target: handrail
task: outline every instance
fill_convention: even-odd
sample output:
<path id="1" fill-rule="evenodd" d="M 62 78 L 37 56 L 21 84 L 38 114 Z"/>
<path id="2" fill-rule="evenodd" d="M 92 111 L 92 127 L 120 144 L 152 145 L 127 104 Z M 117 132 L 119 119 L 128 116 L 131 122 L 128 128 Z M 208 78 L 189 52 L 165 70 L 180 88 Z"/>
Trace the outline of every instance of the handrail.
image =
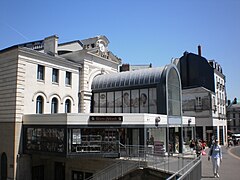
<path id="1" fill-rule="evenodd" d="M 119 162 L 117 162 L 109 166 L 98 172 L 92 176 L 86 179 L 87 180 L 101 180 L 114 179 L 118 178 L 122 176 L 128 172 L 138 168 L 140 168 L 140 164 L 137 162 L 131 162 L 122 160 Z"/>
<path id="2" fill-rule="evenodd" d="M 169 180 L 176 179 L 177 176 L 181 176 L 177 179 L 180 180 L 184 178 L 194 169 L 195 169 L 196 166 L 200 164 L 198 163 L 201 163 L 201 157 L 199 157 L 195 159 L 189 163 L 181 169 L 180 170 L 176 172 L 168 178 L 166 179 Z"/>
<path id="3" fill-rule="evenodd" d="M 120 158 L 124 158 L 119 161 L 95 173 L 94 175 L 87 179 L 88 180 L 92 179 L 93 180 L 105 180 L 116 179 L 135 169 L 148 167 L 154 169 L 159 170 L 166 173 L 175 173 L 171 176 L 175 177 L 185 170 L 186 168 L 189 169 L 189 164 L 193 165 L 196 160 L 191 154 L 189 159 L 185 154 L 175 154 L 172 156 L 168 156 L 166 153 L 162 154 L 162 152 L 155 152 L 151 149 L 148 148 L 150 147 L 142 146 L 130 146 L 120 145 Z M 195 159 L 192 161 L 193 157 Z"/>

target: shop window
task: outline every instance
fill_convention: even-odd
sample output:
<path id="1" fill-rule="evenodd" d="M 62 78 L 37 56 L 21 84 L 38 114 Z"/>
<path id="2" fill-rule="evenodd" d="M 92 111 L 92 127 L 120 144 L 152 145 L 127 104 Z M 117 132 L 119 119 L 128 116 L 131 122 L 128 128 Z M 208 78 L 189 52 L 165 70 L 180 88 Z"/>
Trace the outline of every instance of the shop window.
<path id="1" fill-rule="evenodd" d="M 26 128 L 24 131 L 24 136 L 26 140 L 25 139 L 24 145 L 24 149 L 27 151 L 35 151 L 46 152 L 63 153 L 65 152 L 64 137 L 65 139 L 64 132 L 64 128 Z"/>
<path id="2" fill-rule="evenodd" d="M 44 76 L 45 70 L 44 66 L 40 65 L 38 65 L 37 72 L 37 79 L 40 80 L 44 80 Z"/>
<path id="3" fill-rule="evenodd" d="M 71 102 L 68 98 L 65 102 L 65 113 L 71 113 Z"/>
<path id="4" fill-rule="evenodd" d="M 43 106 L 44 101 L 42 96 L 38 96 L 36 100 L 36 113 L 38 114 L 42 114 L 43 112 L 43 108 L 44 104 Z"/>
<path id="5" fill-rule="evenodd" d="M 57 98 L 53 98 L 52 100 L 51 107 L 51 111 L 52 115 L 53 113 L 57 113 L 58 111 L 58 102 Z"/>

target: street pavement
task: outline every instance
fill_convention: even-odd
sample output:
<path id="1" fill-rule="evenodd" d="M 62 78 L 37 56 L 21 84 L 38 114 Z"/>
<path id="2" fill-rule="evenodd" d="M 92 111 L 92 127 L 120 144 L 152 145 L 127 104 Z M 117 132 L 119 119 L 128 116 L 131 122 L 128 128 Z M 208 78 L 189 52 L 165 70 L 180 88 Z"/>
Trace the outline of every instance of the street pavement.
<path id="1" fill-rule="evenodd" d="M 211 180 L 215 179 L 228 180 L 240 180 L 240 146 L 233 147 L 229 148 L 222 146 L 223 155 L 223 159 L 219 172 L 220 178 L 214 178 L 211 161 L 212 160 L 208 161 L 208 155 L 202 156 L 202 180 Z M 208 154 L 209 149 L 206 150 L 207 154 Z"/>

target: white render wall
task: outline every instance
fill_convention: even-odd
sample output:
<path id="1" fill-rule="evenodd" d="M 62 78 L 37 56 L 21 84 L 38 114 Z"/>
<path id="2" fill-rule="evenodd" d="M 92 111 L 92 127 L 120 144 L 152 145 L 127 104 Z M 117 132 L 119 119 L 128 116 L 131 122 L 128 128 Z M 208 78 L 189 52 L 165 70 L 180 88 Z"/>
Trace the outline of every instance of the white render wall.
<path id="1" fill-rule="evenodd" d="M 40 94 L 44 99 L 44 109 L 43 114 L 47 114 L 51 113 L 51 101 L 53 97 L 57 97 L 59 104 L 58 113 L 65 113 L 65 109 L 64 105 L 66 99 L 70 99 L 71 103 L 71 112 L 76 113 L 78 112 L 78 67 L 74 66 L 64 66 L 63 62 L 59 58 L 59 62 L 55 59 L 50 57 L 44 56 L 39 55 L 37 58 L 28 54 L 22 53 L 24 54 L 19 56 L 19 63 L 23 64 L 25 74 L 24 81 L 24 88 L 23 95 L 24 99 L 23 106 L 24 107 L 23 112 L 25 114 L 32 114 L 36 113 L 36 99 Z M 37 80 L 37 69 L 38 65 L 43 65 L 45 68 L 45 76 L 44 81 Z M 55 68 L 59 70 L 59 83 L 52 83 L 52 69 Z M 66 71 L 71 72 L 72 74 L 72 84 L 69 86 L 65 85 L 65 81 Z"/>
<path id="2" fill-rule="evenodd" d="M 97 60 L 95 61 L 91 61 L 87 59 L 84 59 L 82 67 L 80 74 L 80 93 L 81 97 L 80 102 L 80 111 L 78 112 L 85 113 L 90 113 L 91 99 L 92 94 L 91 85 L 94 78 L 99 75 L 104 74 L 116 73 L 118 69 L 116 68 L 117 66 L 114 68 L 110 67 L 105 64 L 99 64 Z M 99 57 L 99 59 L 104 59 L 101 57 Z"/>

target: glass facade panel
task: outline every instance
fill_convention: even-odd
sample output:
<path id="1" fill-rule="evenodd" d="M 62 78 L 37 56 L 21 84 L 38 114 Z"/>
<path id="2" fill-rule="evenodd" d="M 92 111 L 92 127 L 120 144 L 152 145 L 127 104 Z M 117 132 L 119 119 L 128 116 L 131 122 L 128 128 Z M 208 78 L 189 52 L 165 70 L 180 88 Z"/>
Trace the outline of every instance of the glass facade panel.
<path id="1" fill-rule="evenodd" d="M 149 88 L 149 113 L 157 114 L 157 101 L 156 88 Z"/>
<path id="2" fill-rule="evenodd" d="M 156 114 L 157 112 L 157 105 L 156 88 L 152 88 L 148 89 L 144 89 L 140 89 L 121 91 L 110 92 L 94 93 L 93 98 L 93 105 L 94 113 L 125 113 L 152 113 Z M 150 93 L 150 96 L 147 95 Z"/>
<path id="3" fill-rule="evenodd" d="M 114 113 L 114 92 L 107 92 L 107 112 L 110 113 Z"/>
<path id="4" fill-rule="evenodd" d="M 115 94 L 115 112 L 117 113 L 121 113 L 122 111 L 122 91 L 116 91 Z"/>
<path id="5" fill-rule="evenodd" d="M 130 108 L 131 104 L 130 97 L 130 91 L 123 91 L 123 113 L 130 113 Z"/>
<path id="6" fill-rule="evenodd" d="M 100 93 L 100 113 L 106 113 L 106 93 Z"/>
<path id="7" fill-rule="evenodd" d="M 94 113 L 99 113 L 99 93 L 95 93 L 94 96 L 93 105 L 93 109 Z"/>
<path id="8" fill-rule="evenodd" d="M 181 97 L 180 93 L 181 93 L 179 78 L 177 73 L 175 69 L 171 68 L 168 75 L 168 94 L 168 115 L 176 116 L 180 116 L 181 114 Z"/>
<path id="9" fill-rule="evenodd" d="M 148 103 L 149 105 L 148 101 L 149 103 L 148 96 L 148 89 L 140 89 L 140 113 L 148 113 Z"/>
<path id="10" fill-rule="evenodd" d="M 139 105 L 140 104 L 139 101 L 140 101 L 139 94 L 139 90 L 132 90 L 131 93 L 131 112 L 134 113 L 139 113 L 139 108 L 140 110 Z"/>

